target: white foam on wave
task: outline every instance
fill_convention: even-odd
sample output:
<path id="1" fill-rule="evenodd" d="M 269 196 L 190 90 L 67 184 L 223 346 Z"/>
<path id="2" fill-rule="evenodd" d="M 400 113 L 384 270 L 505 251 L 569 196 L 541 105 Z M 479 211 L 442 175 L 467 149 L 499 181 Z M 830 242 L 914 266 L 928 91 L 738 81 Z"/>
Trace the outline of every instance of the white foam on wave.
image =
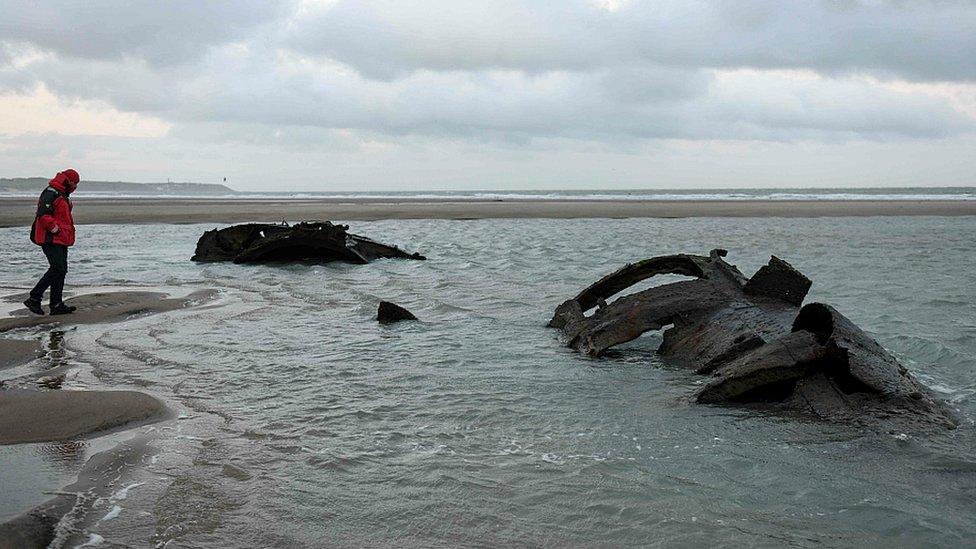
<path id="1" fill-rule="evenodd" d="M 114 502 L 114 501 L 118 501 L 125 500 L 128 496 L 129 491 L 132 489 L 145 484 L 145 482 L 139 482 L 128 485 L 112 495 L 109 499 Z"/>
<path id="2" fill-rule="evenodd" d="M 798 189 L 794 190 L 776 189 L 728 189 L 676 191 L 672 190 L 594 191 L 433 191 L 411 192 L 298 192 L 237 193 L 228 195 L 123 194 L 105 193 L 80 194 L 77 198 L 119 199 L 236 200 L 372 200 L 391 201 L 414 200 L 487 200 L 596 201 L 743 201 L 747 200 L 790 201 L 897 201 L 901 200 L 922 201 L 941 200 L 964 201 L 976 200 L 976 189 L 967 187 L 935 189 L 915 188 L 871 189 Z M 37 194 L 20 192 L 8 193 L 0 192 L 0 197 L 33 198 Z"/>
<path id="3" fill-rule="evenodd" d="M 100 521 L 106 521 L 111 520 L 119 516 L 119 515 L 123 509 L 118 505 L 114 505 L 104 517 Z"/>
<path id="4" fill-rule="evenodd" d="M 91 547 L 98 546 L 104 543 L 104 538 L 97 534 L 92 533 L 87 541 L 83 544 L 77 547 Z"/>

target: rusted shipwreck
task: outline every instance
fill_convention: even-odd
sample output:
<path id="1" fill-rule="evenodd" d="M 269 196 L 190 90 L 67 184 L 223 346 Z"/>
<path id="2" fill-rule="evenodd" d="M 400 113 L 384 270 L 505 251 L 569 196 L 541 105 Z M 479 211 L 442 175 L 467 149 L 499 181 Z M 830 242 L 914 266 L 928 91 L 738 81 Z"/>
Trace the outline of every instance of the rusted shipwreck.
<path id="1" fill-rule="evenodd" d="M 339 261 L 362 264 L 381 258 L 392 258 L 422 260 L 427 259 L 418 253 L 408 253 L 395 246 L 383 244 L 362 236 L 348 232 L 349 226 L 324 222 L 305 222 L 294 225 L 282 224 L 243 224 L 207 231 L 198 240 L 195 252 L 191 259 L 198 262 L 221 262 L 248 263 L 314 261 L 322 262 Z"/>
<path id="2" fill-rule="evenodd" d="M 658 353 L 707 377 L 693 395 L 695 402 L 709 404 L 768 403 L 828 420 L 856 422 L 893 419 L 902 428 L 937 425 L 951 427 L 958 425 L 954 412 L 873 339 L 833 307 L 816 302 L 800 307 L 812 282 L 786 262 L 774 256 L 748 280 L 735 266 L 725 261 L 725 250 L 714 250 L 707 256 L 681 254 L 656 257 L 627 265 L 593 284 L 558 307 L 549 325 L 562 330 L 569 346 L 584 354 L 597 357 L 610 348 L 667 326 Z M 678 274 L 695 278 L 642 290 L 607 303 L 607 299 L 641 281 L 660 274 Z"/>

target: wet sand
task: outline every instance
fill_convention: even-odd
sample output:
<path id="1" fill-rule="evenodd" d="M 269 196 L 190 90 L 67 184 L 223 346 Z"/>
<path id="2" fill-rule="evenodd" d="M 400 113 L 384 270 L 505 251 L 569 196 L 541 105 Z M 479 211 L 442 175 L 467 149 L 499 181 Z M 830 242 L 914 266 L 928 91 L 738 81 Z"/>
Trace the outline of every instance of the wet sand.
<path id="1" fill-rule="evenodd" d="M 102 434 L 121 427 L 129 428 L 163 418 L 167 415 L 167 409 L 162 402 L 146 394 L 132 391 L 36 391 L 21 389 L 12 389 L 0 392 L 0 444 L 14 444 L 59 441 L 87 437 L 94 433 Z"/>
<path id="2" fill-rule="evenodd" d="M 61 373 L 68 365 L 7 379 L 0 391 L 0 445 L 37 443 L 74 440 L 96 437 L 168 419 L 174 414 L 162 401 L 147 394 L 134 391 L 36 390 L 41 376 Z M 125 469 L 123 465 L 140 456 L 146 449 L 147 435 L 139 435 L 113 449 L 93 456 L 83 468 L 78 482 L 67 487 L 46 503 L 0 525 L 0 547 L 43 547 L 58 540 L 56 526 L 62 517 L 77 506 L 76 493 L 106 495 Z M 180 309 L 211 299 L 216 292 L 204 289 L 182 297 L 169 297 L 161 292 L 131 291 L 87 293 L 65 301 L 80 307 L 76 314 L 57 316 L 36 316 L 23 309 L 14 309 L 9 317 L 0 318 L 0 333 L 19 328 L 30 327 L 122 322 L 133 317 Z M 0 338 L 0 369 L 25 364 L 43 353 L 40 341 Z M 0 297 L 3 302 L 18 303 L 24 296 L 19 293 Z"/>
<path id="3" fill-rule="evenodd" d="M 32 360 L 41 354 L 42 350 L 40 342 L 36 340 L 20 340 L 10 339 L 8 340 L 0 340 L 0 369 L 3 369 L 23 364 Z"/>
<path id="4" fill-rule="evenodd" d="M 166 407 L 159 401 L 142 393 L 127 391 L 35 391 L 37 375 L 61 374 L 60 370 L 48 370 L 7 381 L 13 387 L 0 390 L 0 445 L 73 439 L 165 417 Z M 72 315 L 50 316 L 32 315 L 24 309 L 15 310 L 10 317 L 0 318 L 0 333 L 19 328 L 47 325 L 52 326 L 120 322 L 133 316 L 157 313 L 179 309 L 212 298 L 213 291 L 198 291 L 184 297 L 172 298 L 157 292 L 127 291 L 84 294 L 65 301 L 79 307 L 79 311 Z M 24 364 L 37 357 L 41 350 L 39 340 L 0 339 L 0 366 L 11 367 Z"/>
<path id="5" fill-rule="evenodd" d="M 8 318 L 0 318 L 0 333 L 19 328 L 46 325 L 63 325 L 94 324 L 120 321 L 137 314 L 150 314 L 176 310 L 194 303 L 211 299 L 215 292 L 211 291 L 198 291 L 184 297 L 168 298 L 164 293 L 139 291 L 128 291 L 124 292 L 105 292 L 85 294 L 65 300 L 65 304 L 77 306 L 78 312 L 68 315 L 47 316 L 33 315 L 24 308 L 14 310 Z M 10 340 L 0 342 L 0 346 L 6 347 Z"/>
<path id="6" fill-rule="evenodd" d="M 718 201 L 677 200 L 673 201 L 608 200 L 604 201 L 578 200 L 497 200 L 371 199 L 194 199 L 127 198 L 121 199 L 89 198 L 79 195 L 75 200 L 75 219 L 78 224 L 229 223 L 256 221 L 423 219 L 549 218 L 621 218 L 644 217 L 669 218 L 692 217 L 795 217 L 927 215 L 932 216 L 976 215 L 976 201 L 935 200 L 927 201 L 771 201 L 764 200 Z M 33 220 L 34 200 L 27 198 L 0 198 L 0 227 L 29 226 Z"/>
<path id="7" fill-rule="evenodd" d="M 66 546 L 73 531 L 69 528 L 59 529 L 58 524 L 65 515 L 90 509 L 98 499 L 107 497 L 124 478 L 129 466 L 147 455 L 151 436 L 141 434 L 120 444 L 111 450 L 95 454 L 83 465 L 76 482 L 65 487 L 50 500 L 0 525 L 0 549 L 33 547 Z"/>

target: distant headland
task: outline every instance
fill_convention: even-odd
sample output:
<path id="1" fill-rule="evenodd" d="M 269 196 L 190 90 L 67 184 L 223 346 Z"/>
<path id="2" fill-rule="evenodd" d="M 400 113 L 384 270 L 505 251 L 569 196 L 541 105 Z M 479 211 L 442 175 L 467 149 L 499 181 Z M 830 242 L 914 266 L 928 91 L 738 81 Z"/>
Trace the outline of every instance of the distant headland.
<path id="1" fill-rule="evenodd" d="M 140 183 L 116 181 L 96 181 L 82 180 L 82 188 L 85 193 L 114 194 L 129 196 L 134 195 L 165 196 L 221 196 L 238 194 L 238 192 L 224 185 L 218 184 L 183 182 Z M 11 194 L 21 195 L 39 193 L 50 179 L 45 177 L 23 177 L 19 178 L 0 178 L 0 195 Z"/>

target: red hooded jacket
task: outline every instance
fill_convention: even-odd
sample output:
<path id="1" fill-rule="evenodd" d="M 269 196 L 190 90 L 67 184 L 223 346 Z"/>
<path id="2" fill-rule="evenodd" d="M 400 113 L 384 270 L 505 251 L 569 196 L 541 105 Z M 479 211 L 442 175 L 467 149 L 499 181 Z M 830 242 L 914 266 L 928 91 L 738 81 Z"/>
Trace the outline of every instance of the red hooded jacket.
<path id="1" fill-rule="evenodd" d="M 32 227 L 31 240 L 36 244 L 55 244 L 67 246 L 72 246 L 75 242 L 75 228 L 72 215 L 72 205 L 69 196 L 77 187 L 80 178 L 78 173 L 71 168 L 57 174 L 49 183 L 47 188 L 41 193 L 34 223 Z"/>

